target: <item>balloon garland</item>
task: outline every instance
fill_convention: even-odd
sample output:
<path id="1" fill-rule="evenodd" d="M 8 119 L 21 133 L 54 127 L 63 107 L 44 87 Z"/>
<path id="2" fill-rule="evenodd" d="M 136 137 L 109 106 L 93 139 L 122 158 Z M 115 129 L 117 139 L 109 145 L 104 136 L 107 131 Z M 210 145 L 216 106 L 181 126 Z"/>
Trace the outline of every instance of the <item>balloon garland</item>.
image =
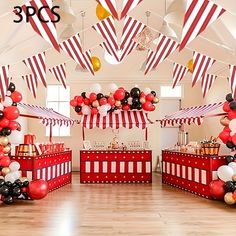
<path id="1" fill-rule="evenodd" d="M 94 84 L 89 92 L 82 92 L 80 96 L 75 96 L 70 102 L 70 104 L 74 109 L 78 115 L 92 115 L 99 114 L 103 117 L 107 115 L 108 113 L 113 112 L 118 113 L 122 110 L 126 111 L 133 110 L 142 110 L 146 112 L 154 111 L 156 109 L 156 105 L 159 101 L 156 95 L 156 92 L 151 90 L 150 88 L 146 88 L 143 92 L 138 87 L 134 87 L 129 91 L 125 90 L 122 86 L 118 88 L 115 84 L 111 84 L 110 87 L 111 91 L 109 95 L 104 95 L 101 91 L 101 86 L 98 84 Z"/>
<path id="2" fill-rule="evenodd" d="M 43 198 L 47 195 L 48 191 L 48 185 L 46 181 L 42 180 L 37 180 L 29 182 L 27 178 L 21 176 L 19 171 L 20 167 L 19 163 L 15 161 L 11 161 L 9 154 L 11 150 L 11 146 L 9 142 L 8 136 L 15 130 L 20 131 L 21 127 L 19 123 L 16 121 L 20 114 L 16 104 L 21 101 L 22 97 L 21 93 L 15 90 L 15 85 L 11 82 L 8 88 L 7 96 L 4 101 L 0 101 L 0 199 L 3 203 L 8 204 L 12 204 L 16 199 L 21 198 L 26 199 L 30 198 L 35 200 Z"/>

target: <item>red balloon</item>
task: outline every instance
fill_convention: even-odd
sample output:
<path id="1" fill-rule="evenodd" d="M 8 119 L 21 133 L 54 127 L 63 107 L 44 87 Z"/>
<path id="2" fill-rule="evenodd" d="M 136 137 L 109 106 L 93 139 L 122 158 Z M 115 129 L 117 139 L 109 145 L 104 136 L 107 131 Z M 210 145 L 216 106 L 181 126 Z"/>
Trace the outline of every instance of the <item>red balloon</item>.
<path id="1" fill-rule="evenodd" d="M 38 200 L 43 198 L 47 196 L 49 189 L 48 183 L 46 181 L 42 180 L 34 180 L 29 183 L 28 189 L 28 193 L 31 199 L 32 198 L 34 200 Z"/>
<path id="2" fill-rule="evenodd" d="M 146 101 L 142 106 L 142 108 L 146 111 L 151 111 L 152 109 L 152 105 L 153 105 L 150 101 Z"/>
<path id="3" fill-rule="evenodd" d="M 107 104 L 107 99 L 105 98 L 101 98 L 99 101 L 99 102 L 101 106 Z"/>
<path id="4" fill-rule="evenodd" d="M 120 87 L 117 89 L 124 90 L 125 90 L 124 87 Z"/>
<path id="5" fill-rule="evenodd" d="M 82 96 L 77 96 L 77 105 L 81 105 L 83 103 L 84 99 Z"/>
<path id="6" fill-rule="evenodd" d="M 125 105 L 121 108 L 125 111 L 129 111 L 130 109 L 130 105 L 128 104 Z"/>
<path id="7" fill-rule="evenodd" d="M 229 126 L 225 126 L 223 130 L 225 132 L 229 132 L 230 134 L 231 130 L 229 127 Z"/>
<path id="8" fill-rule="evenodd" d="M 3 127 L 8 127 L 9 123 L 9 120 L 4 117 L 0 120 L 0 127 L 5 128 Z"/>
<path id="9" fill-rule="evenodd" d="M 115 91 L 114 95 L 113 95 L 115 100 L 121 100 L 125 98 L 125 93 L 124 89 L 119 89 Z"/>
<path id="10" fill-rule="evenodd" d="M 98 109 L 96 107 L 92 107 L 94 108 L 91 108 L 91 114 L 94 115 L 98 113 Z"/>
<path id="11" fill-rule="evenodd" d="M 21 101 L 22 99 L 22 94 L 20 92 L 16 91 L 12 92 L 12 93 L 10 97 L 12 98 L 13 102 L 16 102 L 17 103 Z"/>
<path id="12" fill-rule="evenodd" d="M 154 111 L 156 107 L 154 106 L 156 105 L 152 105 L 151 111 Z"/>
<path id="13" fill-rule="evenodd" d="M 15 121 L 10 121 L 8 127 L 9 128 L 12 130 L 15 130 L 19 127 L 19 123 Z"/>
<path id="14" fill-rule="evenodd" d="M 73 107 L 77 106 L 77 100 L 73 99 L 70 101 L 70 105 Z"/>
<path id="15" fill-rule="evenodd" d="M 97 98 L 97 97 L 96 93 L 91 93 L 89 97 L 91 102 L 95 101 Z"/>
<path id="16" fill-rule="evenodd" d="M 9 107 L 5 107 L 3 111 L 4 113 L 4 117 L 9 120 L 14 120 L 18 118 L 20 114 L 20 113 L 17 107 L 15 106 L 7 106 Z"/>
<path id="17" fill-rule="evenodd" d="M 228 102 L 225 102 L 223 105 L 223 109 L 225 112 L 229 112 L 231 110 Z"/>
<path id="18" fill-rule="evenodd" d="M 86 98 L 84 100 L 84 104 L 86 105 L 90 105 L 90 99 Z"/>
<path id="19" fill-rule="evenodd" d="M 235 133 L 232 137 L 232 141 L 236 146 L 236 135 Z"/>
<path id="20" fill-rule="evenodd" d="M 235 118 L 236 118 L 236 110 L 230 110 L 228 113 L 228 118 L 231 120 Z"/>
<path id="21" fill-rule="evenodd" d="M 154 97 L 154 95 L 150 93 L 151 94 L 147 94 L 146 96 L 146 100 L 149 101 L 153 101 Z"/>
<path id="22" fill-rule="evenodd" d="M 215 199 L 221 200 L 224 199 L 225 192 L 224 188 L 224 184 L 225 182 L 219 179 L 211 181 L 209 185 L 209 189 L 211 196 Z"/>
<path id="23" fill-rule="evenodd" d="M 223 141 L 222 142 L 226 144 L 227 141 L 229 140 L 230 134 L 231 133 L 223 131 L 219 134 L 219 138 Z"/>
<path id="24" fill-rule="evenodd" d="M 7 156 L 3 156 L 5 157 L 1 158 L 0 162 L 0 166 L 5 167 L 9 167 L 9 166 L 11 162 L 10 158 Z"/>
<path id="25" fill-rule="evenodd" d="M 0 152 L 0 160 L 5 156 L 3 152 Z"/>
<path id="26" fill-rule="evenodd" d="M 113 97 L 109 97 L 108 100 L 108 102 L 111 106 L 115 104 L 115 99 Z"/>

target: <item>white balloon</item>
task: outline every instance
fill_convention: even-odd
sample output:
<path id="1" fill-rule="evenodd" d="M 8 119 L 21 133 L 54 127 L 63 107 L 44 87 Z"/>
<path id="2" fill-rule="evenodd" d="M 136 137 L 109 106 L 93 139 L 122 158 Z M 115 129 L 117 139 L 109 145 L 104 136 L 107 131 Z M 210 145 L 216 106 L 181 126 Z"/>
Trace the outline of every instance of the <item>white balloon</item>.
<path id="1" fill-rule="evenodd" d="M 91 114 L 91 110 L 89 106 L 85 105 L 82 107 L 82 111 L 83 115 L 90 115 Z"/>
<path id="2" fill-rule="evenodd" d="M 128 100 L 128 104 L 131 105 L 132 103 L 133 98 L 131 97 L 129 97 Z"/>
<path id="3" fill-rule="evenodd" d="M 11 172 L 18 171 L 20 168 L 20 164 L 17 162 L 16 161 L 12 162 L 9 166 L 9 167 L 11 171 Z"/>
<path id="4" fill-rule="evenodd" d="M 108 111 L 108 109 L 107 105 L 102 105 L 99 110 L 99 113 L 104 113 Z"/>
<path id="5" fill-rule="evenodd" d="M 234 162 L 232 162 L 227 165 L 232 168 L 234 173 L 232 174 L 236 174 L 236 163 Z"/>
<path id="6" fill-rule="evenodd" d="M 92 84 L 91 87 L 90 91 L 96 93 L 100 93 L 102 90 L 102 88 L 100 84 L 96 83 L 94 84 Z"/>
<path id="7" fill-rule="evenodd" d="M 12 176 L 13 176 L 17 179 L 18 179 L 22 176 L 21 175 L 19 171 L 13 171 L 15 172 L 11 172 Z"/>
<path id="8" fill-rule="evenodd" d="M 12 183 L 16 182 L 15 181 L 15 180 L 19 179 L 14 176 L 14 172 L 12 173 L 10 173 L 5 176 L 5 180 L 6 182 L 9 181 Z"/>
<path id="9" fill-rule="evenodd" d="M 11 91 L 7 91 L 6 94 L 7 96 L 11 96 Z"/>
<path id="10" fill-rule="evenodd" d="M 4 101 L 3 102 L 3 106 L 8 107 L 6 106 L 11 106 L 13 102 L 11 98 L 10 97 L 6 97 Z"/>
<path id="11" fill-rule="evenodd" d="M 236 119 L 232 119 L 229 124 L 229 127 L 231 131 L 235 134 L 236 132 Z"/>
<path id="12" fill-rule="evenodd" d="M 109 88 L 110 92 L 114 93 L 118 88 L 118 87 L 115 83 L 111 83 L 109 86 Z"/>
<path id="13" fill-rule="evenodd" d="M 151 93 L 151 89 L 149 88 L 145 88 L 143 92 L 144 92 L 145 96 L 146 95 Z"/>
<path id="14" fill-rule="evenodd" d="M 0 110 L 2 111 L 4 108 L 3 104 L 1 102 L 0 104 Z"/>
<path id="15" fill-rule="evenodd" d="M 111 109 L 111 105 L 107 103 L 106 105 L 107 109 L 107 111 Z"/>
<path id="16" fill-rule="evenodd" d="M 217 174 L 220 179 L 226 182 L 227 181 L 231 181 L 232 179 L 232 175 L 233 177 L 234 172 L 232 168 L 226 165 L 222 165 L 224 166 L 220 166 L 217 171 Z"/>
<path id="17" fill-rule="evenodd" d="M 99 110 L 99 113 L 101 117 L 105 117 L 107 114 L 107 112 L 100 112 Z"/>

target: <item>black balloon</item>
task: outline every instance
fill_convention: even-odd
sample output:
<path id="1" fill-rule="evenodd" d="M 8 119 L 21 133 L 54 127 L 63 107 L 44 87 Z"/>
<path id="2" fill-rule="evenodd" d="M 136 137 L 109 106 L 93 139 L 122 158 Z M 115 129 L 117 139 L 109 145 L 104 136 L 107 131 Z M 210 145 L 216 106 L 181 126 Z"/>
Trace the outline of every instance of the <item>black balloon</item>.
<path id="1" fill-rule="evenodd" d="M 14 102 L 13 101 L 12 106 L 17 106 L 17 104 L 18 103 Z"/>
<path id="2" fill-rule="evenodd" d="M 130 96 L 134 98 L 136 97 L 137 99 L 139 97 L 141 92 L 139 88 L 133 87 L 135 88 L 132 88 L 130 92 Z"/>
<path id="3" fill-rule="evenodd" d="M 225 159 L 228 164 L 234 161 L 235 159 L 235 157 L 233 156 L 229 156 L 231 155 L 227 156 L 226 155 Z"/>
<path id="4" fill-rule="evenodd" d="M 97 100 L 99 100 L 105 96 L 101 93 L 98 93 L 97 96 Z"/>
<path id="5" fill-rule="evenodd" d="M 24 187 L 24 183 L 20 181 L 20 182 L 17 183 L 17 186 L 21 188 Z"/>
<path id="6" fill-rule="evenodd" d="M 151 91 L 151 95 L 152 93 L 155 98 L 156 96 L 156 92 L 155 91 Z"/>
<path id="7" fill-rule="evenodd" d="M 128 99 L 130 97 L 130 93 L 126 91 L 125 94 L 125 99 Z"/>
<path id="8" fill-rule="evenodd" d="M 26 187 L 29 185 L 29 180 L 28 182 L 27 180 L 23 182 L 23 186 Z"/>
<path id="9" fill-rule="evenodd" d="M 12 183 L 10 181 L 6 181 L 8 182 L 5 182 L 5 185 L 8 187 L 12 187 Z"/>
<path id="10" fill-rule="evenodd" d="M 4 196 L 8 196 L 10 192 L 9 186 L 8 188 L 6 185 L 3 185 L 0 189 L 0 194 Z"/>
<path id="11" fill-rule="evenodd" d="M 232 102 L 234 100 L 232 94 L 230 93 L 226 95 L 226 99 L 228 102 Z"/>
<path id="12" fill-rule="evenodd" d="M 3 111 L 0 111 L 0 118 L 1 120 L 4 116 L 4 115 Z"/>
<path id="13" fill-rule="evenodd" d="M 131 107 L 133 108 L 131 109 L 137 109 L 137 108 L 139 104 L 140 103 L 132 103 Z"/>
<path id="14" fill-rule="evenodd" d="M 21 189 L 18 187 L 14 187 L 12 191 L 12 195 L 16 197 L 19 197 L 21 194 Z"/>
<path id="15" fill-rule="evenodd" d="M 14 183 L 17 184 L 22 182 L 20 181 L 22 180 L 18 179 L 17 180 L 16 179 Z"/>
<path id="16" fill-rule="evenodd" d="M 4 197 L 3 203 L 4 202 L 5 204 L 9 204 L 8 205 L 13 203 L 13 197 L 9 195 L 10 196 Z"/>
<path id="17" fill-rule="evenodd" d="M 2 179 L 0 179 L 0 187 L 2 187 L 5 183 L 6 182 Z"/>
<path id="18" fill-rule="evenodd" d="M 139 98 L 135 97 L 132 99 L 132 103 L 139 103 Z"/>
<path id="19" fill-rule="evenodd" d="M 9 136 L 11 133 L 11 129 L 7 127 L 6 127 L 2 129 L 1 134 L 4 136 Z"/>
<path id="20" fill-rule="evenodd" d="M 123 99 L 122 101 L 121 99 L 121 104 L 124 105 L 125 105 L 129 102 L 128 101 L 127 99 Z"/>
<path id="21" fill-rule="evenodd" d="M 136 108 L 136 109 L 141 110 L 142 108 L 142 104 L 140 103 L 139 102 Z"/>
<path id="22" fill-rule="evenodd" d="M 233 193 L 236 189 L 236 187 L 235 182 L 231 189 Z"/>
<path id="23" fill-rule="evenodd" d="M 81 95 L 83 98 L 86 98 L 86 92 L 82 92 Z"/>
<path id="24" fill-rule="evenodd" d="M 226 192 L 232 192 L 232 188 L 234 185 L 233 181 L 227 181 L 226 183 L 225 181 L 224 188 Z"/>
<path id="25" fill-rule="evenodd" d="M 75 109 L 75 110 L 78 114 L 82 109 L 82 107 L 80 106 L 76 106 Z"/>
<path id="26" fill-rule="evenodd" d="M 235 110 L 236 110 L 236 101 L 233 101 L 229 103 L 230 109 Z"/>
<path id="27" fill-rule="evenodd" d="M 230 149 L 234 148 L 234 145 L 231 141 L 227 141 L 226 146 Z"/>
<path id="28" fill-rule="evenodd" d="M 15 91 L 15 84 L 11 82 L 9 85 L 8 90 L 8 91 L 13 92 Z"/>

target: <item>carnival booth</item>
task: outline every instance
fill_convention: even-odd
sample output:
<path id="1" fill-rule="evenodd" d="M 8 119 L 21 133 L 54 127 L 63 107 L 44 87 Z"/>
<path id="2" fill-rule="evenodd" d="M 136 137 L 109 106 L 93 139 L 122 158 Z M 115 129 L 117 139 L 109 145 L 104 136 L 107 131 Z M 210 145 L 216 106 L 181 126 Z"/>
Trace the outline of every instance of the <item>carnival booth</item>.
<path id="1" fill-rule="evenodd" d="M 76 121 L 58 113 L 51 109 L 39 106 L 32 105 L 23 103 L 18 104 L 22 111 L 20 116 L 28 118 L 39 119 L 42 124 L 50 127 L 49 142 L 47 143 L 38 143 L 35 139 L 35 135 L 30 134 L 24 135 L 24 143 L 20 144 L 16 146 L 15 155 L 12 156 L 12 159 L 16 161 L 20 164 L 21 168 L 20 169 L 22 177 L 27 177 L 28 180 L 33 180 L 40 179 L 44 180 L 48 182 L 49 192 L 58 188 L 71 182 L 71 171 L 72 155 L 72 151 L 65 147 L 63 142 L 57 143 L 52 143 L 52 137 L 53 135 L 52 130 L 53 126 L 57 125 L 61 126 L 64 125 L 69 126 L 73 126 L 76 122 Z"/>

